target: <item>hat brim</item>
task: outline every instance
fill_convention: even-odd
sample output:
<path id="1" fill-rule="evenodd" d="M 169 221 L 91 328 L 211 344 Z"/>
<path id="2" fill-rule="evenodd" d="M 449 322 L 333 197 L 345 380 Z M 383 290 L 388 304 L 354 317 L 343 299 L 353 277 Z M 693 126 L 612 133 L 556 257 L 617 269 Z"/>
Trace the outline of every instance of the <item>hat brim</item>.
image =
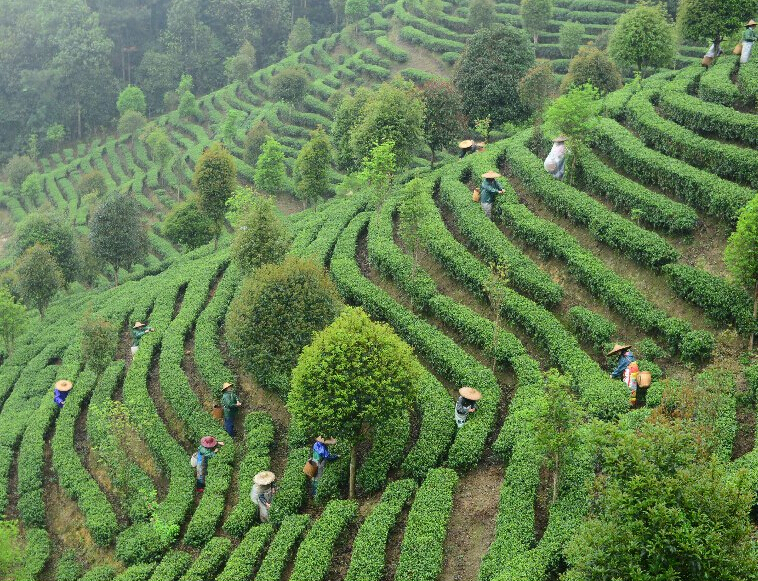
<path id="1" fill-rule="evenodd" d="M 554 143 L 560 143 L 565 142 L 569 139 L 565 136 L 558 136 L 551 141 Z"/>
<path id="2" fill-rule="evenodd" d="M 55 387 L 58 391 L 62 392 L 66 392 L 71 390 L 73 386 L 72 382 L 67 380 L 60 380 L 55 383 Z"/>
<path id="3" fill-rule="evenodd" d="M 254 477 L 254 483 L 261 486 L 272 484 L 276 479 L 276 477 L 274 473 L 270 471 L 263 471 L 258 473 Z"/>
<path id="4" fill-rule="evenodd" d="M 203 446 L 207 448 L 212 448 L 216 446 L 218 442 L 216 438 L 212 436 L 206 436 L 202 438 L 201 437 L 200 444 Z"/>
<path id="5" fill-rule="evenodd" d="M 331 445 L 336 443 L 337 442 L 336 438 L 331 437 L 329 438 L 324 438 L 320 436 L 316 438 L 316 441 L 326 445 Z"/>
<path id="6" fill-rule="evenodd" d="M 489 179 L 494 179 L 502 177 L 500 173 L 494 172 L 487 172 L 483 174 L 482 173 L 482 178 Z"/>
<path id="7" fill-rule="evenodd" d="M 459 141 L 458 147 L 463 149 L 468 148 L 475 144 L 473 140 L 465 140 L 460 142 Z"/>
<path id="8" fill-rule="evenodd" d="M 232 383 L 224 383 L 222 386 L 222 390 L 220 391 L 224 391 L 233 387 L 235 385 Z"/>
<path id="9" fill-rule="evenodd" d="M 459 389 L 459 394 L 465 398 L 472 401 L 477 401 L 481 399 L 481 392 L 480 392 L 474 388 L 469 387 L 465 386 Z"/>
<path id="10" fill-rule="evenodd" d="M 139 321 L 138 321 L 134 324 L 133 328 L 137 329 L 145 326 L 145 324 Z"/>
<path id="11" fill-rule="evenodd" d="M 607 353 L 607 357 L 614 354 L 625 350 L 631 348 L 631 345 L 616 345 L 612 350 Z"/>

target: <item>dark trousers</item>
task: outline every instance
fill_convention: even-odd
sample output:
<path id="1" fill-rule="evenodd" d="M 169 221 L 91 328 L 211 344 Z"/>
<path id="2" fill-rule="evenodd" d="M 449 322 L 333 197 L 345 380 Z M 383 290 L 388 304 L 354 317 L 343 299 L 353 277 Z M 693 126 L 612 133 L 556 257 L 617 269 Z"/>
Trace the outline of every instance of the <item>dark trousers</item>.
<path id="1" fill-rule="evenodd" d="M 224 428 L 227 433 L 231 436 L 233 437 L 234 435 L 234 418 L 232 417 L 225 417 L 224 420 Z"/>

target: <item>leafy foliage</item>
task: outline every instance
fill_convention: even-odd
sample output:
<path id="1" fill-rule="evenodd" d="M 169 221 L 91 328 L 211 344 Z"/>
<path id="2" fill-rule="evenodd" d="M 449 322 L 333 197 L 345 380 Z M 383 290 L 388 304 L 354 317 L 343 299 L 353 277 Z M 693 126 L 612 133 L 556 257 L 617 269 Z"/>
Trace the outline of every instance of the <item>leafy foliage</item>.
<path id="1" fill-rule="evenodd" d="M 272 77 L 270 88 L 271 96 L 275 100 L 281 100 L 293 103 L 298 103 L 302 101 L 306 93 L 310 78 L 307 72 L 302 67 L 291 67 L 282 70 Z"/>
<path id="2" fill-rule="evenodd" d="M 333 285 L 320 268 L 309 262 L 294 258 L 288 258 L 279 265 L 269 265 L 261 267 L 250 277 L 244 281 L 239 293 L 233 301 L 227 316 L 226 333 L 230 346 L 240 360 L 251 372 L 262 385 L 272 388 L 285 395 L 289 389 L 289 376 L 303 347 L 310 343 L 312 334 L 322 329 L 335 318 L 338 308 L 338 299 Z"/>
<path id="3" fill-rule="evenodd" d="M 642 3 L 622 15 L 617 22 L 610 39 L 608 50 L 611 57 L 620 68 L 635 66 L 640 73 L 644 68 L 651 68 L 655 69 L 669 66 L 674 58 L 676 50 L 675 36 L 673 26 L 669 24 L 665 8 L 660 5 L 653 5 Z"/>
<path id="4" fill-rule="evenodd" d="M 579 47 L 583 44 L 583 40 L 586 30 L 585 26 L 580 22 L 569 21 L 561 25 L 559 32 L 559 43 L 561 55 L 566 58 L 572 58 L 577 54 Z"/>
<path id="5" fill-rule="evenodd" d="M 520 9 L 520 13 L 524 29 L 531 35 L 534 43 L 538 43 L 539 33 L 544 30 L 545 24 L 552 18 L 553 6 L 553 0 L 521 0 Z"/>
<path id="6" fill-rule="evenodd" d="M 23 183 L 29 175 L 36 171 L 36 166 L 29 156 L 23 156 L 15 155 L 7 162 L 4 169 L 4 173 L 10 184 L 14 190 L 19 191 Z"/>
<path id="7" fill-rule="evenodd" d="M 496 14 L 496 8 L 494 0 L 472 0 L 469 7 L 469 12 L 467 24 L 470 29 L 474 31 L 483 28 L 489 28 L 497 21 Z"/>
<path id="8" fill-rule="evenodd" d="M 259 120 L 246 134 L 244 145 L 244 161 L 254 167 L 261 153 L 261 149 L 266 140 L 271 134 L 268 124 L 265 120 Z"/>
<path id="9" fill-rule="evenodd" d="M 5 286 L 0 287 L 0 337 L 2 337 L 4 349 L 6 354 L 11 355 L 13 351 L 16 338 L 22 335 L 26 328 L 27 319 L 26 310 L 23 304 L 16 302 L 16 299 Z"/>
<path id="10" fill-rule="evenodd" d="M 558 94 L 558 82 L 549 63 L 540 63 L 528 70 L 524 76 L 519 82 L 518 87 L 518 93 L 521 104 L 525 109 L 531 112 L 541 111 L 548 102 Z"/>
<path id="11" fill-rule="evenodd" d="M 133 85 L 129 85 L 121 91 L 118 97 L 117 104 L 118 113 L 122 116 L 128 111 L 134 111 L 145 115 L 147 108 L 145 96 L 141 89 L 138 87 Z"/>
<path id="12" fill-rule="evenodd" d="M 255 70 L 256 62 L 256 51 L 252 44 L 246 39 L 235 56 L 227 58 L 224 65 L 224 70 L 227 78 L 230 82 L 235 81 L 246 82 Z"/>
<path id="13" fill-rule="evenodd" d="M 195 167 L 193 178 L 193 187 L 198 196 L 199 207 L 210 219 L 215 225 L 216 232 L 218 236 L 224 216 L 226 202 L 232 194 L 236 187 L 236 165 L 232 156 L 226 148 L 219 142 L 215 142 L 206 149 L 200 157 Z"/>
<path id="14" fill-rule="evenodd" d="M 302 50 L 312 43 L 313 37 L 312 27 L 307 18 L 301 17 L 296 19 L 293 25 L 288 38 L 287 45 L 290 52 L 298 52 Z"/>
<path id="15" fill-rule="evenodd" d="M 81 352 L 82 362 L 87 365 L 99 375 L 108 367 L 114 357 L 118 342 L 118 331 L 114 325 L 106 319 L 89 316 L 81 323 Z"/>
<path id="16" fill-rule="evenodd" d="M 525 117 L 526 113 L 518 97 L 517 88 L 518 81 L 534 64 L 534 50 L 524 32 L 508 25 L 495 25 L 488 29 L 479 31 L 469 38 L 464 51 L 457 63 L 453 78 L 455 85 L 461 94 L 466 96 L 463 103 L 463 110 L 471 119 L 479 119 L 490 116 L 495 124 L 507 121 L 517 121 Z"/>
<path id="17" fill-rule="evenodd" d="M 90 238 L 95 256 L 111 265 L 115 271 L 115 280 L 118 285 L 118 271 L 123 268 L 127 269 L 144 258 L 147 252 L 149 242 L 144 228 L 141 223 L 139 208 L 134 198 L 127 194 L 112 195 L 101 203 L 90 222 Z"/>
<path id="18" fill-rule="evenodd" d="M 436 151 L 450 147 L 460 135 L 465 123 L 462 112 L 463 105 L 461 96 L 452 83 L 441 81 L 426 82 L 421 88 L 420 95 L 425 107 L 424 128 L 425 141 L 432 151 L 432 165 L 434 165 Z"/>
<path id="19" fill-rule="evenodd" d="M 256 187 L 265 192 L 271 194 L 277 194 L 284 193 L 288 188 L 288 183 L 283 149 L 280 143 L 269 134 L 265 139 L 255 166 L 254 180 Z"/>
<path id="20" fill-rule="evenodd" d="M 16 253 L 20 254 L 36 244 L 40 244 L 48 249 L 64 276 L 64 280 L 68 283 L 76 279 L 80 271 L 80 262 L 73 228 L 61 218 L 47 213 L 35 213 L 27 216 L 22 222 L 17 225 L 14 245 Z"/>
<path id="21" fill-rule="evenodd" d="M 297 184 L 296 189 L 298 197 L 306 202 L 313 203 L 328 196 L 332 189 L 330 180 L 332 153 L 331 144 L 323 128 L 319 126 L 311 135 L 311 138 L 299 152 L 295 165 L 295 173 L 297 177 Z"/>
<path id="22" fill-rule="evenodd" d="M 167 216 L 162 225 L 162 233 L 167 239 L 176 244 L 180 244 L 191 250 L 206 244 L 214 238 L 214 224 L 207 214 L 201 211 L 195 199 L 191 199 L 183 203 L 176 205 Z"/>
<path id="23" fill-rule="evenodd" d="M 274 199 L 256 195 L 239 221 L 236 235 L 231 248 L 231 255 L 232 259 L 242 273 L 248 274 L 266 264 L 279 263 L 284 257 L 289 247 L 289 234 L 279 215 Z"/>
<path id="24" fill-rule="evenodd" d="M 733 32 L 739 30 L 755 13 L 758 6 L 755 0 L 680 0 L 677 16 L 677 24 L 681 38 L 696 41 L 721 41 Z"/>
<path id="25" fill-rule="evenodd" d="M 64 283 L 64 278 L 59 266 L 48 249 L 36 242 L 23 253 L 16 264 L 15 270 L 18 278 L 19 291 L 25 303 L 38 309 L 42 318 L 49 303 Z"/>
<path id="26" fill-rule="evenodd" d="M 619 89 L 622 84 L 621 74 L 616 66 L 609 58 L 605 52 L 591 46 L 580 48 L 579 53 L 570 61 L 568 72 L 560 85 L 563 92 L 574 86 L 579 86 L 589 83 L 598 89 L 602 95 Z"/>

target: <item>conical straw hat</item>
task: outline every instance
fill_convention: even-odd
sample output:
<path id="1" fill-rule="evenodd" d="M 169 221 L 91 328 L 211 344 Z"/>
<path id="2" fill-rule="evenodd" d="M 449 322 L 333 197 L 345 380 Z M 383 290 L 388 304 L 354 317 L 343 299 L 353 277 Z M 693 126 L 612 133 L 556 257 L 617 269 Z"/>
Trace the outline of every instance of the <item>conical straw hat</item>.
<path id="1" fill-rule="evenodd" d="M 71 390 L 73 386 L 72 382 L 68 380 L 63 379 L 55 382 L 55 387 L 58 391 L 62 392 L 66 392 Z"/>
<path id="2" fill-rule="evenodd" d="M 623 351 L 627 349 L 631 348 L 631 345 L 627 345 L 615 344 L 613 348 L 606 354 L 609 356 L 620 351 Z"/>
<path id="3" fill-rule="evenodd" d="M 465 398 L 472 401 L 477 401 L 481 399 L 481 393 L 477 390 L 469 386 L 465 386 L 459 389 L 459 394 Z"/>
<path id="4" fill-rule="evenodd" d="M 262 471 L 257 473 L 254 477 L 254 482 L 256 485 L 263 486 L 272 484 L 275 481 L 276 477 L 274 473 L 270 471 Z"/>
<path id="5" fill-rule="evenodd" d="M 482 173 L 482 178 L 491 179 L 495 179 L 503 176 L 500 174 L 494 171 L 490 171 L 483 174 Z"/>
<path id="6" fill-rule="evenodd" d="M 462 149 L 466 149 L 471 147 L 474 143 L 474 141 L 472 140 L 465 140 L 460 142 L 459 142 L 458 146 Z"/>

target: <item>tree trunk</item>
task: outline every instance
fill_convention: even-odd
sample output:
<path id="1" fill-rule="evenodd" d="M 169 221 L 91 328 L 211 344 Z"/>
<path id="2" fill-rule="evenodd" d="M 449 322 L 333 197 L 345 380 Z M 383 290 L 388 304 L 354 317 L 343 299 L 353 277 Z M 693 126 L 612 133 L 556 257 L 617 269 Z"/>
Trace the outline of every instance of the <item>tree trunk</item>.
<path id="1" fill-rule="evenodd" d="M 558 493 L 558 464 L 556 461 L 554 468 L 552 478 L 553 482 L 552 484 L 553 490 L 552 501 L 553 505 L 556 502 Z"/>
<path id="2" fill-rule="evenodd" d="M 355 479 L 357 460 L 357 446 L 354 444 L 351 448 L 351 453 L 349 475 L 349 499 L 355 499 Z"/>
<path id="3" fill-rule="evenodd" d="M 436 158 L 435 155 L 435 151 L 433 148 L 429 148 L 431 149 L 431 169 L 434 169 L 435 165 Z"/>
<path id="4" fill-rule="evenodd" d="M 119 268 L 117 267 L 114 268 L 115 278 L 115 286 L 118 286 L 119 284 L 119 275 L 118 277 Z"/>
<path id="5" fill-rule="evenodd" d="M 757 278 L 754 294 L 753 318 L 754 322 L 758 317 L 758 280 Z M 748 346 L 749 351 L 752 351 L 754 346 L 754 339 L 755 333 L 751 333 L 749 340 L 749 348 Z"/>
<path id="6" fill-rule="evenodd" d="M 220 233 L 216 235 L 216 236 L 214 239 L 214 250 L 215 252 L 218 248 L 218 242 L 220 235 Z"/>
<path id="7" fill-rule="evenodd" d="M 77 134 L 79 139 L 83 138 L 82 137 L 81 116 L 81 106 L 80 102 L 77 102 Z"/>

